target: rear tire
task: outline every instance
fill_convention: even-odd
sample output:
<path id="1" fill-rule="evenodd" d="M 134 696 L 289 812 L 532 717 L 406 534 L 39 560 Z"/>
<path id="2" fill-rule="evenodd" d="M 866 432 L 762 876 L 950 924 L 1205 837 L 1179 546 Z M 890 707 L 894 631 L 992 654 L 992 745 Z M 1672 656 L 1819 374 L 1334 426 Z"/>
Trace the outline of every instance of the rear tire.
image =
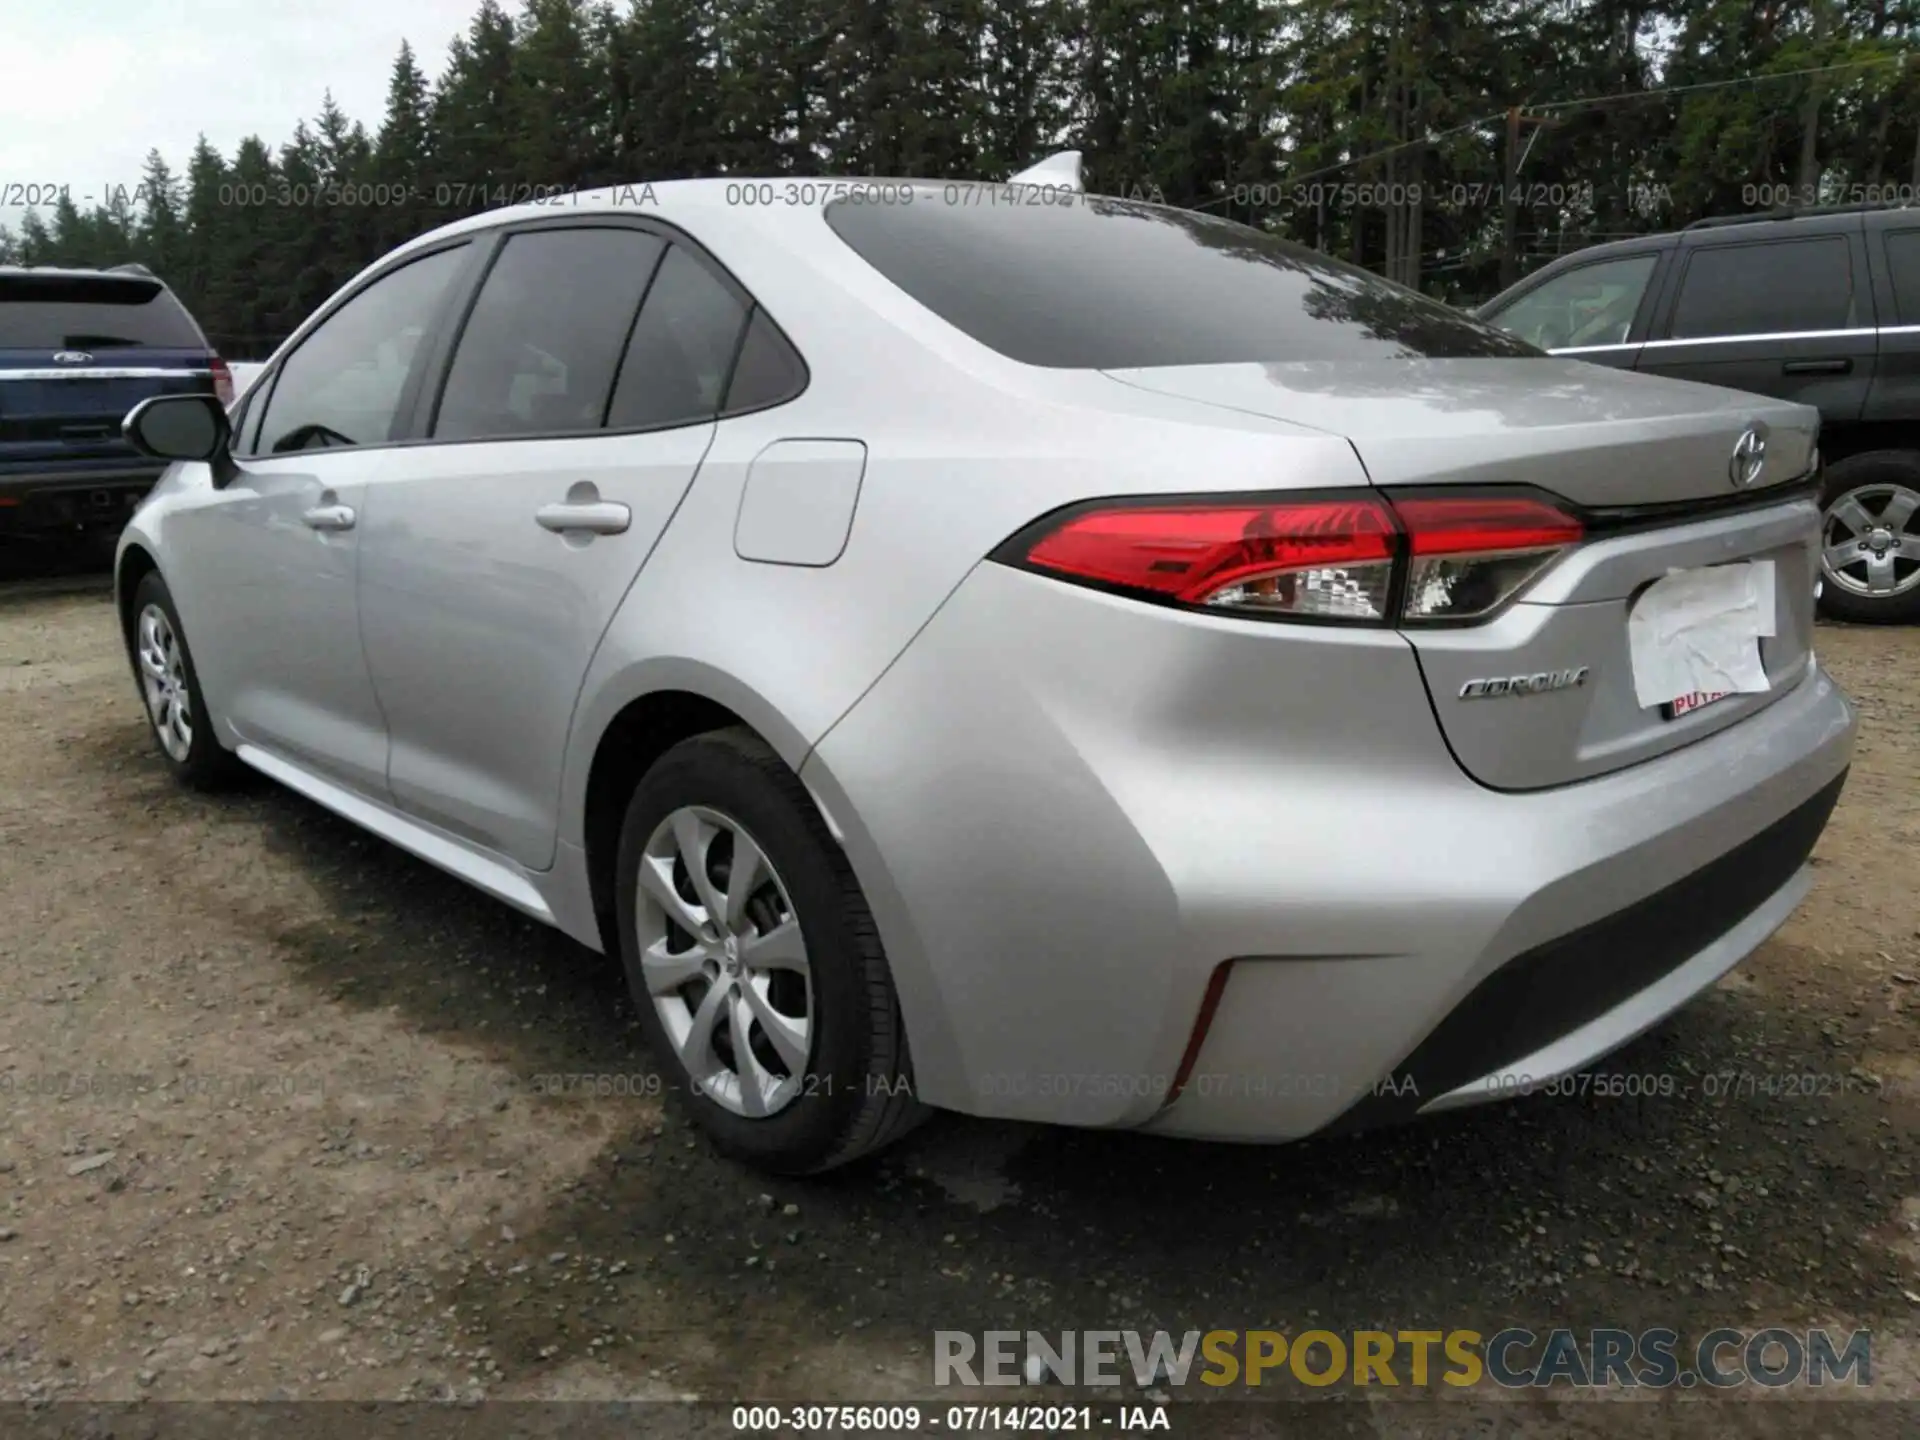
<path id="1" fill-rule="evenodd" d="M 1898 623 L 1920 619 L 1920 454 L 1904 451 L 1874 451 L 1850 457 L 1830 466 L 1822 491 L 1822 588 L 1820 608 L 1829 617 L 1859 623 Z"/>
<path id="2" fill-rule="evenodd" d="M 218 743 L 180 619 L 165 583 L 157 571 L 150 571 L 139 582 L 134 592 L 129 650 L 150 732 L 165 763 L 179 781 L 196 789 L 213 790 L 230 784 L 241 774 L 241 764 Z"/>
<path id="3" fill-rule="evenodd" d="M 904 1135 L 928 1113 L 913 1097 L 904 1025 L 877 929 L 851 868 L 796 776 L 757 735 L 736 727 L 697 736 L 673 747 L 645 773 L 628 804 L 618 855 L 617 905 L 621 955 L 647 1041 L 695 1119 L 723 1153 L 770 1172 L 807 1175 L 845 1164 Z"/>

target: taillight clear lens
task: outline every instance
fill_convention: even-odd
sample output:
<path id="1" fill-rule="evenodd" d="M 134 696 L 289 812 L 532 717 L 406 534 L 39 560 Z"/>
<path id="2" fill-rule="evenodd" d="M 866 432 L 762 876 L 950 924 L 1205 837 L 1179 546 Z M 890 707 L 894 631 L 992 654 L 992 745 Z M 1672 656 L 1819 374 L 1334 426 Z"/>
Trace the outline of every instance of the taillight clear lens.
<path id="1" fill-rule="evenodd" d="M 1399 495 L 1392 502 L 1407 533 L 1411 559 L 1402 619 L 1413 622 L 1462 622 L 1486 616 L 1499 609 L 1554 562 L 1567 547 L 1582 540 L 1583 522 L 1545 501 L 1528 497 L 1460 497 Z"/>
<path id="2" fill-rule="evenodd" d="M 1382 500 L 1366 496 L 1274 504 L 1215 504 L 1188 506 L 1114 506 L 1074 515 L 1041 537 L 1022 557 L 1028 565 L 1067 577 L 1214 609 L 1285 616 L 1378 621 L 1385 617 L 1398 541 L 1392 515 Z"/>
<path id="3" fill-rule="evenodd" d="M 1085 583 L 1228 613 L 1365 623 L 1463 623 L 1487 616 L 1507 602 L 1585 534 L 1582 521 L 1546 500 L 1529 496 L 1383 496 L 1371 492 L 1266 503 L 1232 501 L 1162 504 L 1117 502 L 1073 512 L 1032 539 L 1031 531 L 1010 541 L 995 557 Z M 1396 565 L 1407 564 L 1403 598 L 1394 612 Z"/>
<path id="4" fill-rule="evenodd" d="M 211 357 L 210 368 L 216 396 L 222 405 L 230 405 L 234 397 L 234 388 L 230 369 L 223 359 L 216 355 Z"/>

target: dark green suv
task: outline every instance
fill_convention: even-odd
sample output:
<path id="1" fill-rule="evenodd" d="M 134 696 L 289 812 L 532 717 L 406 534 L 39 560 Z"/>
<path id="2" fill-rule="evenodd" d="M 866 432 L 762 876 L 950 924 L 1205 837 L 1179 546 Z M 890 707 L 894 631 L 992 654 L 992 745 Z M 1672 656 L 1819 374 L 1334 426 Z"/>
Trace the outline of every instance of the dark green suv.
<path id="1" fill-rule="evenodd" d="M 1683 230 L 1599 245 L 1555 261 L 1480 307 L 1476 314 L 1547 350 L 1589 361 L 1778 396 L 1818 407 L 1822 415 L 1821 453 L 1825 463 L 1822 608 L 1835 617 L 1874 622 L 1920 619 L 1920 208 L 1850 208 L 1706 219 Z"/>

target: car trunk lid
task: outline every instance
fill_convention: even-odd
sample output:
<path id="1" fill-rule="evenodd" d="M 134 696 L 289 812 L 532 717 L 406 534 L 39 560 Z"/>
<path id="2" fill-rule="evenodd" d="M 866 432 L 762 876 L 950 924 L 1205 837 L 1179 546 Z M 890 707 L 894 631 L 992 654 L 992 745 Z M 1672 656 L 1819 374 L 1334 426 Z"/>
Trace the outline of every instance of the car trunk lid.
<path id="1" fill-rule="evenodd" d="M 1665 754 L 1737 724 L 1798 683 L 1810 668 L 1819 511 L 1804 480 L 1814 463 L 1817 412 L 1767 398 L 1552 359 L 1506 358 L 1222 365 L 1107 372 L 1121 383 L 1312 426 L 1349 439 L 1375 485 L 1392 496 L 1494 486 L 1531 486 L 1564 500 L 1588 523 L 1588 537 L 1489 622 L 1458 626 L 1405 626 L 1402 632 L 1416 651 L 1441 728 L 1463 769 L 1490 787 L 1521 790 L 1575 782 Z M 1648 587 L 1671 571 L 1762 561 L 1773 569 L 1772 613 L 1757 644 L 1768 690 L 1676 705 L 1641 705 L 1634 683 L 1628 619 Z M 1757 468 L 1735 454 L 1750 431 L 1766 441 Z"/>

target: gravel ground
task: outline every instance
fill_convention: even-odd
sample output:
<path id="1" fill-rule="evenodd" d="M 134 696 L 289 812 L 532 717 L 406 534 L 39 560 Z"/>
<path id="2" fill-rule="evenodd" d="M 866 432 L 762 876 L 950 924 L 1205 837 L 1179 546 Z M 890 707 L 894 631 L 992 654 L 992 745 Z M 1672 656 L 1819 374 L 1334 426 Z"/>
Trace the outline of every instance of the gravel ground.
<path id="1" fill-rule="evenodd" d="M 929 1397 L 934 1328 L 1499 1328 L 1504 1325 L 1872 1328 L 1874 1395 L 1920 1399 L 1920 1047 L 1920 630 L 1822 629 L 1823 655 L 1865 713 L 1854 776 L 1818 852 L 1815 894 L 1777 937 L 1715 991 L 1607 1064 L 1611 1073 L 1674 1076 L 1685 1095 L 1663 1098 L 1537 1097 L 1387 1133 L 1280 1148 L 1231 1148 L 941 1118 L 878 1162 L 814 1182 L 773 1184 L 713 1157 L 655 1085 L 611 965 L 267 783 L 215 800 L 175 789 L 152 752 L 99 577 L 0 586 L 0 1247 L 0 1399 L 521 1397 L 878 1400 Z M 1823 1076 L 1819 1094 L 1698 1094 L 1704 1075 Z M 545 1095 L 539 1076 L 630 1075 L 627 1095 Z M 1718 1434 L 1724 1403 L 1687 1406 L 1688 1434 Z"/>

